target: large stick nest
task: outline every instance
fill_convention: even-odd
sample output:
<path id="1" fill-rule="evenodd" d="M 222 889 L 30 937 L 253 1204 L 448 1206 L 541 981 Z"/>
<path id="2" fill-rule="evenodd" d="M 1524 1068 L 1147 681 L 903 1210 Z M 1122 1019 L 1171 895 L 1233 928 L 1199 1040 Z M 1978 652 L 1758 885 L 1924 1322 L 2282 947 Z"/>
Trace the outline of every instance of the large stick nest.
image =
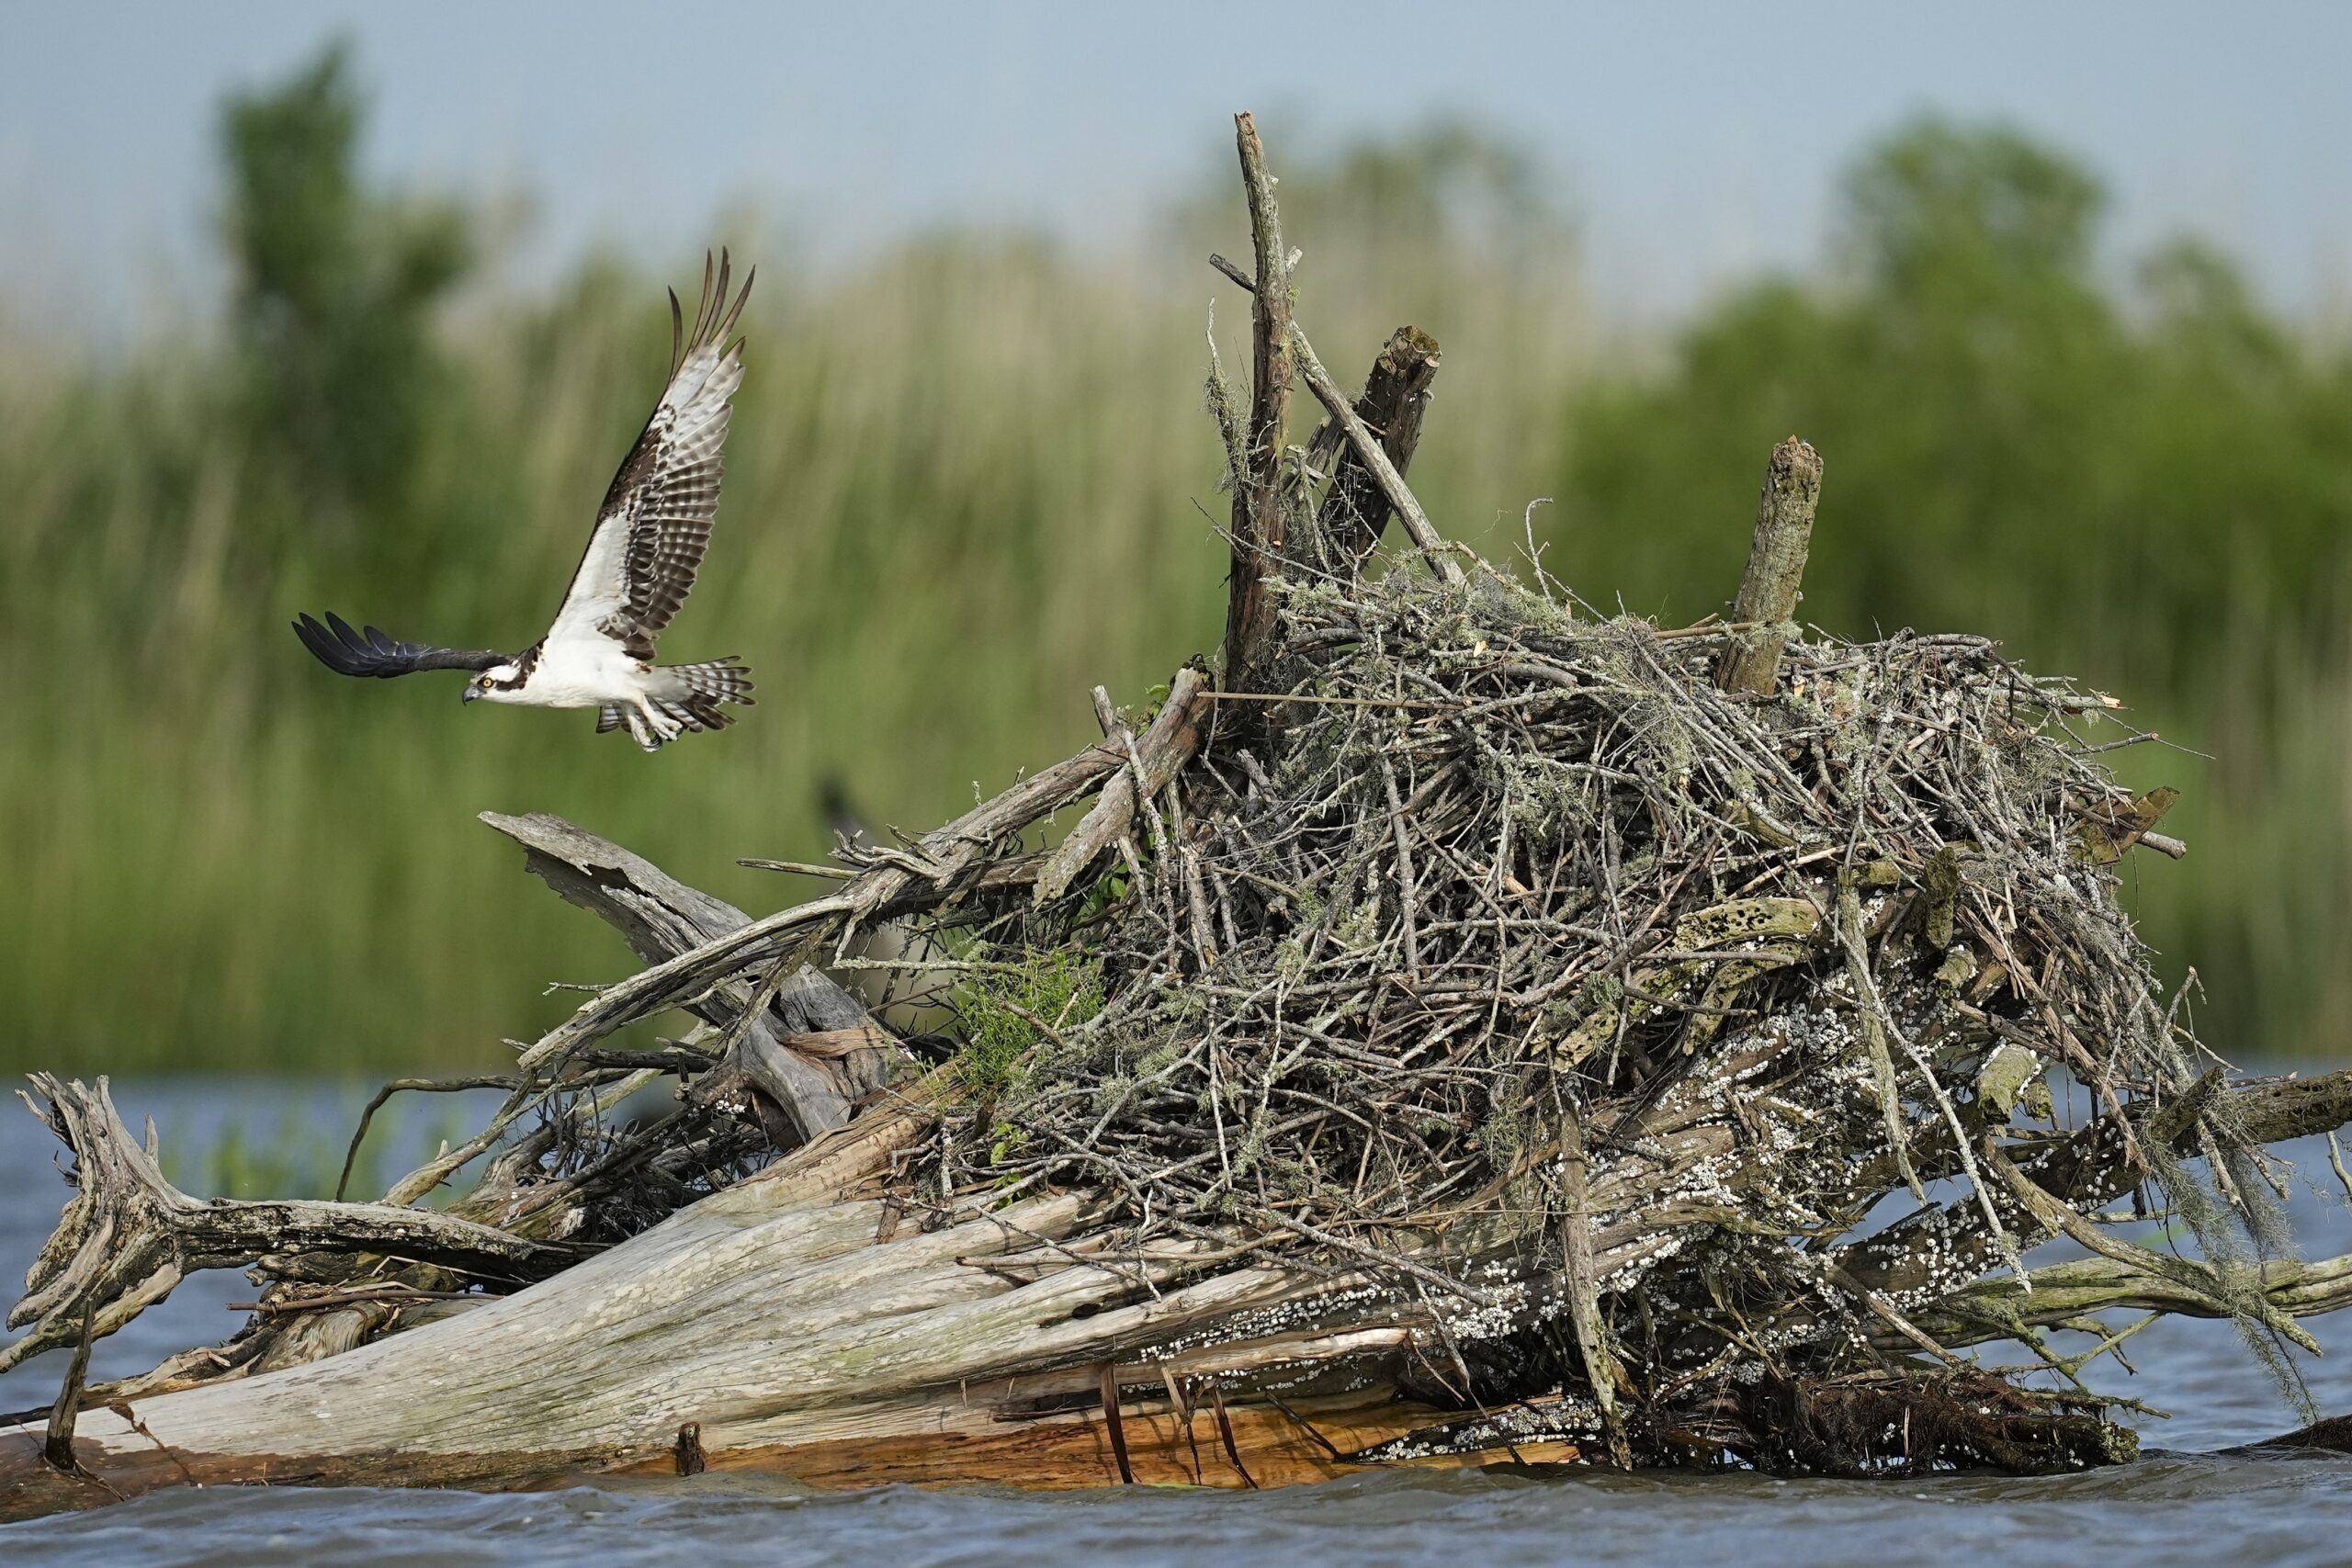
<path id="1" fill-rule="evenodd" d="M 1118 1201 L 1119 1254 L 1176 1242 L 1383 1280 L 1391 1297 L 1453 1292 L 1453 1338 L 1536 1337 L 1488 1393 L 1517 1395 L 1560 1371 L 1578 1282 L 1625 1305 L 1592 1348 L 1641 1364 L 1799 1362 L 1818 1371 L 1955 1287 L 2056 1228 L 2010 1186 L 2068 1131 L 2052 1079 L 2136 1113 L 2189 1093 L 2209 1066 L 2118 904 L 2115 863 L 2162 807 L 2121 787 L 2103 764 L 2113 702 L 2068 682 L 2027 674 L 1982 637 L 1900 635 L 1861 645 L 1818 636 L 1788 647 L 1775 698 L 1727 694 L 1713 676 L 1734 629 L 1601 617 L 1536 571 L 1536 588 L 1481 565 L 1458 589 L 1400 570 L 1372 584 L 1293 571 L 1277 701 L 1239 741 L 1215 736 L 1185 779 L 1149 804 L 1097 878 L 1045 905 L 964 910 L 935 929 L 962 959 L 960 1095 L 906 1178 L 910 1191 L 942 1204 L 1057 1182 L 1099 1187 Z M 1893 1229 L 1932 1260 L 1906 1289 L 1891 1250 L 1833 1246 L 1894 1192 L 1917 1213 Z M 2218 1165 L 2238 1225 L 2265 1223 L 2258 1183 L 2228 1178 L 2257 1156 L 2210 1123 L 2190 1136 Z M 1925 1183 L 1967 1176 L 1962 1197 L 1939 1207 Z M 2191 1220 L 2228 1231 L 2223 1205 L 2190 1201 Z M 1713 1118 L 1735 1129 L 1728 1140 L 1677 1137 Z M 1852 1277 L 1871 1262 L 1885 1292 Z"/>

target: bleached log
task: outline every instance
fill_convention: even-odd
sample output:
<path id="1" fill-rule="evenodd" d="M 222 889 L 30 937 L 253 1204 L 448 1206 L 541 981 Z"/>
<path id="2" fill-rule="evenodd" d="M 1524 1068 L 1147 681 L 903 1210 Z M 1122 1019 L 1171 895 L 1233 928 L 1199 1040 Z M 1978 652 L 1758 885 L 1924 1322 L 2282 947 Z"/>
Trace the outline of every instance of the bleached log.
<path id="1" fill-rule="evenodd" d="M 1277 1308 L 1323 1286 L 1313 1277 L 1244 1266 L 1184 1282 L 1188 1258 L 1089 1262 L 1071 1255 L 1039 1270 L 992 1268 L 1008 1256 L 1052 1249 L 1079 1235 L 1097 1201 L 1078 1193 L 1045 1196 L 932 1231 L 899 1227 L 889 1201 L 863 1193 L 929 1122 L 915 1105 L 820 1140 L 796 1157 L 526 1292 L 320 1361 L 153 1398 L 130 1412 L 84 1411 L 74 1448 L 80 1468 L 122 1495 L 187 1481 L 361 1481 L 518 1485 L 567 1470 L 661 1466 L 689 1422 L 715 1463 L 757 1461 L 817 1482 L 869 1483 L 881 1456 L 902 1476 L 935 1480 L 1023 1473 L 1034 1447 L 1095 1443 L 1085 1422 L 1062 1411 L 1075 1373 L 1147 1391 L 1265 1358 L 1248 1342 L 1189 1351 L 1167 1345 L 1201 1323 Z M 94 1483 L 51 1470 L 0 1429 L 0 1519 L 76 1505 Z M 1300 1439 L 1259 1409 L 1246 1422 L 1271 1465 Z M 1430 1413 L 1401 1406 L 1350 1429 L 1381 1441 Z M 1338 1338 L 1330 1358 L 1394 1350 L 1396 1334 Z M 1284 1361 L 1317 1359 L 1317 1335 L 1291 1333 L 1280 1348 Z M 1100 1483 L 1103 1470 L 1059 1460 L 1069 1480 Z M 1203 1448 L 1223 1442 L 1204 1417 Z"/>

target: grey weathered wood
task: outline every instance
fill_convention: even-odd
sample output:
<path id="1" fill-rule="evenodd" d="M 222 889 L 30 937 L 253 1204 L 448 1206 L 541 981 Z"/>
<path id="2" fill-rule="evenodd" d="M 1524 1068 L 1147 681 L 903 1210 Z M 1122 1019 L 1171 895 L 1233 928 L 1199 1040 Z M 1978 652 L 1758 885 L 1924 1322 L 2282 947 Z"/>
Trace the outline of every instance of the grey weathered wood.
<path id="1" fill-rule="evenodd" d="M 1279 607 L 1265 581 L 1281 568 L 1287 537 L 1287 518 L 1281 493 L 1286 412 L 1293 379 L 1289 263 L 1264 152 L 1250 114 L 1236 116 L 1237 145 L 1253 239 L 1256 273 L 1268 286 L 1254 291 L 1252 320 L 1253 361 L 1251 407 L 1243 442 L 1248 471 L 1235 475 L 1227 615 L 1225 637 L 1224 684 L 1231 690 L 1255 691 L 1254 675 L 1274 644 Z"/>
<path id="2" fill-rule="evenodd" d="M 1127 768 L 1107 780 L 1095 805 L 1048 858 L 1036 876 L 1033 896 L 1039 905 L 1058 897 L 1092 861 L 1131 829 L 1138 800 L 1134 771 Z M 1172 781 L 1199 748 L 1206 715 L 1214 700 L 1200 671 L 1187 666 L 1172 679 L 1167 699 L 1136 747 L 1145 779 L 1153 795 Z"/>
<path id="3" fill-rule="evenodd" d="M 484 811 L 480 819 L 523 846 L 528 868 L 566 900 L 596 914 L 616 929 L 641 961 L 658 965 L 752 925 L 752 917 L 726 902 L 675 880 L 648 860 L 548 813 L 514 816 Z M 817 1060 L 789 1049 L 789 1037 L 856 1028 L 867 1022 L 863 1004 L 813 967 L 802 965 L 779 982 L 767 1004 L 717 1071 L 740 1076 L 765 1095 L 782 1122 L 769 1127 L 787 1149 L 846 1122 L 854 1100 L 887 1080 L 889 1057 L 878 1049 Z M 722 1031 L 735 1028 L 753 997 L 752 983 L 734 978 L 685 1005 Z"/>
<path id="4" fill-rule="evenodd" d="M 1759 499 L 1750 553 L 1733 612 L 1733 621 L 1746 627 L 1722 656 L 1715 673 L 1721 689 L 1769 696 L 1774 690 L 1781 653 L 1792 627 L 1822 477 L 1821 457 L 1809 445 L 1792 435 L 1774 448 Z"/>
<path id="5" fill-rule="evenodd" d="M 8 1315 L 8 1327 L 35 1326 L 0 1351 L 0 1372 L 44 1350 L 78 1342 L 85 1329 L 102 1338 L 169 1293 L 191 1271 L 248 1265 L 266 1257 L 364 1252 L 448 1267 L 469 1274 L 514 1281 L 552 1273 L 579 1257 L 578 1249 L 537 1242 L 452 1215 L 389 1204 L 290 1201 L 198 1201 L 176 1189 L 119 1117 L 104 1077 L 90 1088 L 37 1073 L 30 1079 L 46 1110 L 27 1094 L 19 1097 L 74 1151 L 76 1189 L 51 1236 L 27 1276 L 27 1292 Z"/>
<path id="6" fill-rule="evenodd" d="M 970 1458 L 991 1435 L 1013 1434 L 1036 1400 L 1098 1389 L 1106 1360 L 1121 1386 L 1159 1389 L 1163 1377 L 1330 1362 L 1376 1368 L 1415 1337 L 1422 1321 L 1402 1297 L 1332 1320 L 1308 1303 L 1344 1299 L 1363 1278 L 1209 1260 L 1184 1247 L 1098 1267 L 1081 1256 L 1100 1200 L 1075 1193 L 1028 1198 L 992 1214 L 964 1211 L 936 1228 L 900 1226 L 873 1183 L 930 1128 L 919 1089 L 903 1108 L 883 1111 L 523 1292 L 317 1361 L 141 1399 L 131 1420 L 94 1404 L 80 1416 L 74 1461 L 121 1493 L 199 1480 L 520 1484 L 571 1466 L 662 1461 L 689 1421 L 712 1456 L 781 1450 L 789 1473 L 828 1471 L 842 1484 L 875 1479 L 827 1453 L 893 1441 L 931 1465 L 913 1479 L 1040 1478 L 1030 1450 L 978 1471 Z M 1724 1124 L 1685 1125 L 1710 1107 L 1670 1094 L 1642 1122 L 1643 1151 L 1592 1171 L 1591 1211 L 1620 1215 L 1592 1235 L 1595 1279 L 1637 1265 L 1690 1223 L 1670 1197 L 1690 1167 L 1659 1170 L 1655 1156 L 1704 1133 L 1720 1158 L 1744 1140 Z M 2232 1122 L 2257 1142 L 2319 1129 L 2352 1115 L 2352 1072 L 2231 1091 Z M 41 1461 L 40 1422 L 0 1431 L 0 1517 L 90 1502 Z M 2277 1308 L 2299 1315 L 2352 1305 L 2352 1262 L 2340 1259 L 2265 1272 Z M 2162 1280 L 2108 1271 L 2087 1278 L 2037 1276 L 2082 1290 L 2073 1304 L 2132 1303 L 2180 1311 Z M 2118 1141 L 2111 1117 L 2078 1132 L 2089 1165 L 2054 1162 L 2036 1179 L 2070 1192 L 2106 1181 Z"/>
<path id="7" fill-rule="evenodd" d="M 605 988 L 523 1052 L 516 1064 L 522 1072 L 537 1072 L 619 1028 L 675 1007 L 690 1006 L 713 986 L 820 935 L 866 926 L 893 916 L 945 904 L 983 885 L 1002 844 L 1050 813 L 1086 796 L 1127 764 L 1125 751 L 1100 742 L 1032 774 L 918 841 L 914 852 L 867 870 L 830 895 L 755 919 Z"/>
<path id="8" fill-rule="evenodd" d="M 1439 344 L 1428 334 L 1410 325 L 1396 328 L 1376 358 L 1363 392 L 1352 406 L 1357 418 L 1378 438 L 1382 449 L 1400 477 L 1408 471 L 1420 435 L 1430 390 L 1440 362 Z M 1334 477 L 1318 515 L 1318 528 L 1337 561 L 1354 570 L 1376 549 L 1395 508 L 1336 420 L 1329 420 L 1310 446 L 1311 458 L 1320 466 L 1329 465 Z"/>

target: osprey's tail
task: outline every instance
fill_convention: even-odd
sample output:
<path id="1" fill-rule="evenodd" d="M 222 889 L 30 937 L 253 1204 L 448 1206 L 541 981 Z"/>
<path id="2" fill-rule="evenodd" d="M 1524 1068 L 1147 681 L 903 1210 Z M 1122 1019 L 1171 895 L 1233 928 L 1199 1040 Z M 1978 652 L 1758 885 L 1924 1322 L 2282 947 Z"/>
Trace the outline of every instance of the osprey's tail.
<path id="1" fill-rule="evenodd" d="M 643 705 L 603 704 L 596 730 L 600 734 L 627 726 L 641 748 L 650 752 L 685 731 L 722 729 L 735 721 L 722 710 L 721 704 L 753 705 L 749 668 L 731 657 L 684 666 L 659 667 L 649 673 Z"/>

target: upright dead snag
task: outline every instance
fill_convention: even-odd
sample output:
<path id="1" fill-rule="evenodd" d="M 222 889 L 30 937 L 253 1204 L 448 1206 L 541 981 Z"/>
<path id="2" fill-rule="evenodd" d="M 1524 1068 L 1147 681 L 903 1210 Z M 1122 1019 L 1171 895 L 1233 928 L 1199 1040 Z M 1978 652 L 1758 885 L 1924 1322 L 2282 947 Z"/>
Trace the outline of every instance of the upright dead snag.
<path id="1" fill-rule="evenodd" d="M 1254 672 L 1273 646 L 1278 609 L 1264 579 L 1279 568 L 1288 536 L 1281 490 L 1287 404 L 1293 380 L 1289 259 L 1281 233 L 1271 176 L 1251 115 L 1237 115 L 1237 142 L 1251 225 L 1255 263 L 1251 408 L 1246 433 L 1247 472 L 1236 474 L 1232 514 L 1232 543 L 1223 682 L 1229 690 L 1254 691 Z"/>
<path id="2" fill-rule="evenodd" d="M 1724 690 L 1768 695 L 1773 691 L 1781 653 L 1797 605 L 1822 476 L 1821 459 L 1809 445 L 1792 435 L 1774 448 L 1759 500 L 1750 553 L 1732 617 L 1748 628 L 1722 657 L 1717 668 L 1717 682 Z"/>

